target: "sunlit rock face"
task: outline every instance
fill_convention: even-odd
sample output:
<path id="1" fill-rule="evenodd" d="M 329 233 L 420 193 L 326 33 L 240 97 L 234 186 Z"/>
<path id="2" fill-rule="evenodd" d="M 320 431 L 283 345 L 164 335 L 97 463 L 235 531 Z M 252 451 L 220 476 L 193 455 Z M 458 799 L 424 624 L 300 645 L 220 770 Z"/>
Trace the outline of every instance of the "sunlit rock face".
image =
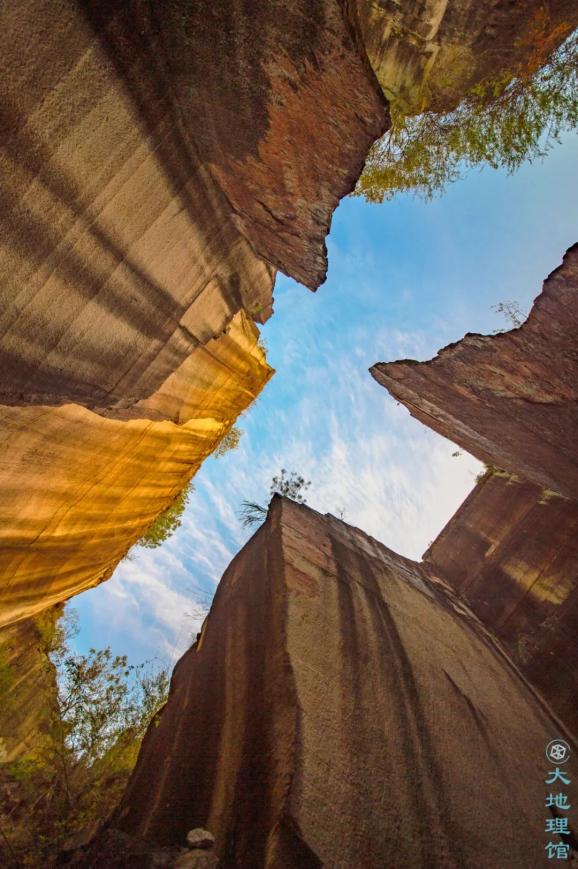
<path id="1" fill-rule="evenodd" d="M 424 559 L 459 591 L 486 626 L 504 642 L 516 663 L 572 731 L 578 733 L 578 651 L 576 644 L 578 625 L 578 504 L 534 485 L 502 474 L 491 474 L 483 478 L 425 554 Z"/>
<path id="2" fill-rule="evenodd" d="M 491 336 L 472 334 L 445 348 L 431 361 L 418 363 L 412 360 L 376 364 L 371 370 L 372 375 L 419 420 L 492 466 L 517 474 L 541 487 L 549 488 L 567 497 L 578 499 L 578 453 L 576 449 L 576 433 L 578 429 L 578 244 L 567 251 L 561 266 L 547 278 L 527 320 L 519 329 Z"/>
<path id="3" fill-rule="evenodd" d="M 26 617 L 108 578 L 121 557 L 179 492 L 232 425 L 237 415 L 253 401 L 273 372 L 266 362 L 254 324 L 239 312 L 223 336 L 197 348 L 151 398 L 112 418 L 71 403 L 58 407 L 1 407 L 0 412 L 3 457 L 0 473 L 0 625 Z"/>
<path id="4" fill-rule="evenodd" d="M 324 280 L 326 269 L 325 239 L 336 203 L 353 188 L 370 145 L 388 126 L 386 94 L 421 105 L 424 88 L 437 93 L 434 102 L 449 106 L 472 82 L 535 56 L 537 48 L 527 37 L 543 4 L 438 0 L 408 4 L 362 0 L 272 0 L 237 4 L 222 0 L 207 4 L 170 0 L 155 4 L 138 0 L 71 0 L 55 16 L 53 0 L 27 0 L 3 5 L 0 35 L 0 103 L 3 125 L 0 278 L 1 307 L 0 400 L 5 404 L 59 405 L 71 401 L 89 407 L 127 407 L 150 396 L 199 344 L 220 333 L 240 308 L 261 323 L 270 315 L 275 268 L 314 288 Z M 549 2 L 545 42 L 552 48 L 576 21 L 577 11 L 571 0 Z"/>
<path id="5" fill-rule="evenodd" d="M 481 21 L 499 30 L 500 46 L 520 23 L 519 5 L 483 3 L 487 18 L 464 2 L 414 4 L 402 13 L 397 5 L 319 0 L 228 2 L 73 0 L 56 8 L 51 0 L 5 3 L 0 14 L 0 109 L 2 120 L 0 239 L 0 466 L 0 624 L 28 615 L 106 578 L 134 540 L 188 479 L 271 374 L 263 361 L 233 348 L 240 323 L 244 334 L 271 315 L 274 274 L 278 268 L 314 290 L 324 279 L 327 265 L 324 241 L 338 200 L 353 188 L 370 145 L 389 126 L 387 96 L 404 89 L 421 93 L 434 67 L 406 57 L 432 53 L 452 59 L 455 45 L 479 45 Z M 569 5 L 559 0 L 551 5 L 549 25 L 556 31 Z M 221 364 L 231 351 L 235 358 L 229 377 Z M 524 40 L 512 52 L 517 59 L 530 50 Z M 407 43 L 408 56 L 399 54 L 399 41 Z M 533 2 L 524 17 L 532 21 Z"/>
<path id="6" fill-rule="evenodd" d="M 369 59 L 385 95 L 401 109 L 411 114 L 430 108 L 436 111 L 452 109 L 472 86 L 505 70 L 528 69 L 545 57 L 544 52 L 560 43 L 578 23 L 578 12 L 574 0 L 552 0 L 546 5 L 540 0 L 526 0 L 522 3 L 513 3 L 506 0 L 426 0 L 401 4 L 398 0 L 354 0 L 358 24 Z"/>
<path id="7" fill-rule="evenodd" d="M 111 826 L 155 847 L 184 845 L 188 830 L 199 826 L 213 832 L 222 866 L 280 867 L 329 866 L 494 867 L 506 864 L 511 867 L 548 866 L 544 848 L 545 745 L 561 729 L 544 703 L 529 687 L 497 643 L 455 593 L 427 567 L 400 557 L 362 532 L 338 520 L 276 496 L 266 522 L 226 570 L 200 638 L 175 666 L 169 702 L 147 732 L 136 768 Z M 98 866 L 100 844 L 96 840 L 84 865 Z M 578 798 L 573 782 L 567 790 Z"/>
<path id="8" fill-rule="evenodd" d="M 0 16 L 0 110 L 2 115 L 0 273 L 0 625 L 24 617 L 103 580 L 155 516 L 170 502 L 270 377 L 252 322 L 263 322 L 271 315 L 273 279 L 279 267 L 314 290 L 326 276 L 325 239 L 337 201 L 353 188 L 370 144 L 388 124 L 387 104 L 342 4 L 335 0 L 235 4 L 222 0 L 209 3 L 98 0 L 60 4 L 56 11 L 52 0 L 4 4 Z"/>
<path id="9" fill-rule="evenodd" d="M 0 628 L 0 763 L 10 762 L 35 751 L 48 728 L 56 692 L 56 672 L 45 651 L 46 635 L 54 626 L 61 614 L 61 608 L 56 607 L 43 613 L 40 619 L 26 619 L 7 627 Z"/>

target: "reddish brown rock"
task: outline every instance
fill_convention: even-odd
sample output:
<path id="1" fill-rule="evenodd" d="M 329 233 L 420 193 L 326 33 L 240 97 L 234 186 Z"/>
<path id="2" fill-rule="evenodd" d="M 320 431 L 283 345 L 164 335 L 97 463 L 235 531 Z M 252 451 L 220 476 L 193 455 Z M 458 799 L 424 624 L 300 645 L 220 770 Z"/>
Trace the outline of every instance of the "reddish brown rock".
<path id="1" fill-rule="evenodd" d="M 576 642 L 578 630 L 578 503 L 500 473 L 484 477 L 423 556 L 466 600 L 485 625 L 504 642 L 516 663 L 571 730 L 578 734 L 578 648 Z"/>
<path id="2" fill-rule="evenodd" d="M 0 248 L 0 625 L 27 616 L 109 577 L 119 559 L 180 490 L 270 377 L 252 321 L 264 322 L 271 313 L 275 268 L 281 268 L 314 289 L 325 278 L 325 239 L 336 203 L 353 188 L 371 142 L 387 126 L 387 105 L 342 2 L 334 0 L 259 3 L 93 0 L 54 4 L 53 0 L 24 0 L 0 8 L 0 118 L 2 122 Z"/>
<path id="3" fill-rule="evenodd" d="M 424 4 L 374 3 L 367 0 L 282 0 L 197 3 L 180 0 L 72 0 L 54 7 L 54 0 L 24 0 L 3 5 L 0 15 L 0 107 L 3 135 L 0 270 L 1 403 L 57 405 L 73 401 L 89 407 L 127 407 L 152 395 L 197 346 L 218 335 L 241 308 L 261 323 L 270 315 L 274 271 L 278 268 L 314 289 L 325 279 L 326 265 L 325 239 L 337 202 L 354 187 L 369 147 L 389 123 L 385 94 L 412 111 L 423 106 L 426 90 L 438 109 L 454 104 L 473 82 L 504 69 L 514 69 L 537 52 L 528 36 L 543 5 L 540 0 L 519 4 L 489 0 L 433 0 Z M 542 37 L 551 48 L 561 40 L 578 18 L 571 0 L 550 0 Z"/>
<path id="4" fill-rule="evenodd" d="M 56 12 L 53 0 L 25 0 L 2 5 L 0 21 L 0 106 L 3 132 L 0 273 L 0 401 L 5 404 L 61 404 L 69 400 L 91 407 L 125 407 L 147 398 L 180 366 L 196 346 L 219 334 L 241 308 L 262 323 L 270 314 L 274 269 L 279 268 L 315 289 L 326 276 L 325 239 L 335 205 L 353 187 L 371 143 L 387 125 L 386 103 L 339 0 L 231 4 L 228 0 L 201 3 L 94 0 L 60 3 Z"/>
<path id="5" fill-rule="evenodd" d="M 370 370 L 375 379 L 410 410 L 411 414 L 434 430 L 455 442 L 488 464 L 518 474 L 528 480 L 572 498 L 578 498 L 578 453 L 576 449 L 576 434 L 578 430 L 578 244 L 566 252 L 562 265 L 547 278 L 527 320 L 521 327 L 508 332 L 491 336 L 472 334 L 445 348 L 431 361 L 419 363 L 411 360 L 377 364 Z"/>
<path id="6" fill-rule="evenodd" d="M 565 731 L 477 619 L 428 568 L 399 556 L 358 530 L 290 501 L 274 498 L 267 520 L 227 569 L 199 640 L 175 666 L 169 701 L 147 733 L 136 768 L 112 825 L 152 848 L 182 845 L 191 827 L 204 827 L 214 834 L 222 867 L 425 867 L 548 867 L 544 844 L 545 743 Z M 95 842 L 83 865 L 99 866 L 99 840 Z M 578 797 L 573 781 L 567 789 L 573 803 Z M 570 778 L 575 778 L 575 760 L 569 763 Z"/>
<path id="7" fill-rule="evenodd" d="M 509 36 L 532 21 L 538 0 L 526 5 L 455 0 L 406 5 L 349 0 L 248 0 L 244 3 L 129 0 L 25 0 L 0 7 L 0 119 L 2 124 L 0 238 L 0 510 L 0 623 L 23 617 L 106 578 L 129 546 L 190 477 L 271 374 L 264 364 L 247 385 L 246 369 L 255 368 L 253 351 L 227 378 L 220 363 L 236 331 L 250 332 L 249 320 L 264 322 L 271 313 L 274 273 L 277 267 L 315 289 L 326 271 L 325 239 L 336 204 L 354 185 L 371 142 L 388 126 L 386 93 L 398 100 L 411 91 L 412 99 L 435 85 L 437 105 L 446 106 L 471 83 L 487 73 L 487 39 L 500 48 L 491 65 L 510 66 L 526 56 L 530 46 Z M 569 0 L 552 0 L 547 27 L 561 40 L 565 15 L 571 21 Z M 479 57 L 473 65 L 454 63 L 457 46 Z M 454 89 L 442 90 L 450 66 Z"/>

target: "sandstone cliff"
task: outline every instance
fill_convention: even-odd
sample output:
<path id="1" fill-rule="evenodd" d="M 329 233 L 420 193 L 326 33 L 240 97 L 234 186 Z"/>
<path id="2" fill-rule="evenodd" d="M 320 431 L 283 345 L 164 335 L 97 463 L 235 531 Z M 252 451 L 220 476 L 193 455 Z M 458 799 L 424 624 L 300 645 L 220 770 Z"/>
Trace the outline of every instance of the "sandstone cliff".
<path id="1" fill-rule="evenodd" d="M 37 618 L 25 619 L 13 625 L 0 629 L 0 763 L 10 762 L 34 751 L 42 734 L 48 727 L 52 704 L 56 695 L 56 672 L 48 657 L 46 649 L 46 635 L 52 630 L 61 614 L 61 607 L 54 607 Z"/>
<path id="2" fill-rule="evenodd" d="M 524 0 L 523 4 L 501 0 L 490 2 L 475 0 L 426 0 L 416 3 L 401 3 L 397 0 L 354 0 L 358 23 L 369 59 L 384 93 L 397 107 L 410 114 L 422 111 L 426 107 L 435 111 L 452 109 L 470 88 L 484 79 L 493 78 L 502 70 L 515 70 L 536 62 L 540 38 L 552 47 L 571 31 L 578 21 L 578 14 L 574 0 L 552 0 L 546 5 L 540 0 Z"/>
<path id="3" fill-rule="evenodd" d="M 275 268 L 315 289 L 326 276 L 325 239 L 336 203 L 354 187 L 370 144 L 388 125 L 386 96 L 420 107 L 426 88 L 439 108 L 449 107 L 474 82 L 533 57 L 537 47 L 523 37 L 544 4 L 539 0 L 518 4 L 497 0 L 434 0 L 402 7 L 392 0 L 306 0 L 233 3 L 215 0 L 209 4 L 166 0 L 162 4 L 131 0 L 73 0 L 55 7 L 53 0 L 27 0 L 3 5 L 0 15 L 0 105 L 4 140 L 0 163 L 3 202 L 0 256 L 2 403 L 55 405 L 74 401 L 89 407 L 125 407 L 152 394 L 199 344 L 218 334 L 241 308 L 261 322 L 269 316 Z M 550 0 L 546 25 L 558 43 L 578 17 L 572 0 Z"/>
<path id="4" fill-rule="evenodd" d="M 578 650 L 576 644 L 578 625 L 578 503 L 554 495 L 532 484 L 501 474 L 485 476 L 424 555 L 424 559 L 462 595 L 485 625 L 504 642 L 518 666 L 572 731 L 578 734 Z"/>
<path id="5" fill-rule="evenodd" d="M 234 4 L 221 0 L 209 4 L 99 1 L 60 3 L 56 12 L 53 0 L 26 0 L 0 10 L 0 108 L 3 130 L 0 265 L 0 514 L 0 625 L 22 618 L 103 580 L 150 522 L 171 501 L 270 377 L 251 319 L 262 323 L 271 314 L 274 274 L 278 267 L 314 289 L 325 277 L 325 238 L 337 201 L 352 189 L 370 144 L 387 126 L 387 106 L 353 27 L 338 0 Z"/>
<path id="6" fill-rule="evenodd" d="M 240 312 L 225 335 L 198 347 L 152 398 L 124 414 L 133 418 L 112 418 L 69 403 L 60 407 L 0 407 L 4 457 L 0 467 L 0 625 L 28 616 L 108 578 L 121 557 L 179 492 L 220 440 L 240 412 L 250 404 L 272 373 L 257 342 L 257 328 Z"/>
<path id="7" fill-rule="evenodd" d="M 541 486 L 578 500 L 578 454 L 576 450 L 576 433 L 578 429 L 578 244 L 567 251 L 561 266 L 547 278 L 527 320 L 521 327 L 508 332 L 491 336 L 472 334 L 445 348 L 431 361 L 420 363 L 410 360 L 376 364 L 371 370 L 372 375 L 419 420 L 489 464 L 516 474 Z"/>
<path id="8" fill-rule="evenodd" d="M 486 626 L 503 640 L 521 669 L 573 731 L 578 731 L 578 656 L 576 652 L 578 542 L 578 460 L 575 447 L 578 418 L 578 244 L 566 253 L 562 265 L 547 278 L 526 322 L 521 327 L 493 336 L 470 335 L 441 351 L 435 359 L 420 364 L 409 360 L 375 365 L 371 374 L 408 408 L 415 417 L 499 470 L 485 476 L 424 556 L 466 599 Z"/>
<path id="9" fill-rule="evenodd" d="M 120 852 L 114 828 L 132 836 L 144 867 L 144 849 L 183 845 L 188 829 L 202 826 L 215 834 L 217 855 L 225 866 L 451 867 L 547 867 L 543 838 L 545 745 L 562 728 L 475 617 L 428 568 L 400 557 L 359 530 L 277 496 L 273 501 L 267 520 L 227 569 L 199 639 L 175 667 L 169 701 L 146 735 L 135 771 L 110 828 L 85 857 L 84 866 L 99 866 L 105 853 L 108 866 L 129 865 L 129 856 Z M 572 782 L 570 803 L 578 797 Z"/>
<path id="10" fill-rule="evenodd" d="M 72 401 L 91 407 L 126 406 L 151 395 L 199 344 L 220 333 L 241 307 L 262 322 L 270 313 L 274 270 L 278 267 L 314 289 L 324 278 L 326 266 L 324 241 L 335 205 L 354 185 L 368 148 L 387 123 L 386 104 L 338 0 L 232 4 L 226 0 L 215 0 L 211 4 L 101 0 L 60 4 L 56 15 L 53 0 L 29 0 L 3 5 L 0 32 L 0 102 L 5 133 L 0 166 L 3 198 L 0 261 L 2 403 L 57 405 Z"/>
<path id="11" fill-rule="evenodd" d="M 271 375 L 254 347 L 257 338 L 250 321 L 264 322 L 270 314 L 276 268 L 315 289 L 326 275 L 325 239 L 337 201 L 353 188 L 370 145 L 388 126 L 387 94 L 418 107 L 426 88 L 441 108 L 452 104 L 458 92 L 501 66 L 513 66 L 532 51 L 526 42 L 509 37 L 532 21 L 539 2 L 519 6 L 492 0 L 418 4 L 402 10 L 398 4 L 351 0 L 214 2 L 89 0 L 55 4 L 52 0 L 23 0 L 0 9 L 0 116 L 2 122 L 0 272 L 0 513 L 0 624 L 22 618 L 102 580 L 159 511 L 168 504 Z M 572 11 L 568 0 L 553 0 L 548 21 L 559 41 Z M 471 63 L 453 63 L 457 48 L 467 47 Z M 457 71 L 450 88 L 443 70 Z"/>

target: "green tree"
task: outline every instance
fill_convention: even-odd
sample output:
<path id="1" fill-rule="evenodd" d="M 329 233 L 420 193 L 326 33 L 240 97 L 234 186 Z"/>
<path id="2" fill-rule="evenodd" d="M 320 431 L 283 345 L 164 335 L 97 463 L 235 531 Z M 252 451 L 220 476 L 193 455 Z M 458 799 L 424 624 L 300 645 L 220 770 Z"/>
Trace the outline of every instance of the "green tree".
<path id="1" fill-rule="evenodd" d="M 307 503 L 304 494 L 311 484 L 311 481 L 306 481 L 304 477 L 292 471 L 288 476 L 286 471 L 283 467 L 280 474 L 273 477 L 270 487 L 270 495 L 279 494 L 300 503 Z M 239 513 L 242 525 L 248 527 L 262 523 L 267 516 L 268 508 L 255 502 L 243 501 Z"/>
<path id="2" fill-rule="evenodd" d="M 85 655 L 74 653 L 68 644 L 75 631 L 74 620 L 64 617 L 54 630 L 48 627 L 44 637 L 46 654 L 47 678 L 54 677 L 54 667 L 58 675 L 58 688 L 50 711 L 47 731 L 39 736 L 34 752 L 14 763 L 2 766 L 0 773 L 0 823 L 8 859 L 4 865 L 51 866 L 55 855 L 71 838 L 106 818 L 120 797 L 135 762 L 141 740 L 148 725 L 165 701 L 168 693 L 169 677 L 167 671 L 148 662 L 135 666 L 128 663 L 126 656 L 114 656 L 109 647 L 101 650 L 92 649 Z"/>
<path id="3" fill-rule="evenodd" d="M 372 148 L 355 193 L 375 202 L 391 199 L 397 192 L 411 192 L 427 199 L 441 191 L 446 184 L 457 179 L 469 168 L 486 164 L 494 168 L 504 167 L 511 173 L 526 160 L 544 156 L 563 132 L 578 125 L 578 36 L 576 31 L 557 48 L 553 48 L 571 27 L 563 24 L 553 28 L 546 12 L 541 10 L 532 20 L 527 31 L 519 40 L 525 61 L 514 68 L 473 87 L 455 109 L 444 114 L 427 110 L 417 116 L 408 116 L 395 104 L 390 105 L 392 128 Z"/>
<path id="4" fill-rule="evenodd" d="M 162 512 L 154 520 L 143 535 L 137 542 L 137 544 L 146 548 L 156 548 L 169 539 L 182 524 L 182 516 L 191 494 L 194 489 L 192 482 L 189 482 L 170 505 Z"/>
<path id="5" fill-rule="evenodd" d="M 224 455 L 228 452 L 237 448 L 243 433 L 241 429 L 234 425 L 224 436 L 219 443 L 213 454 L 216 458 L 222 457 Z"/>

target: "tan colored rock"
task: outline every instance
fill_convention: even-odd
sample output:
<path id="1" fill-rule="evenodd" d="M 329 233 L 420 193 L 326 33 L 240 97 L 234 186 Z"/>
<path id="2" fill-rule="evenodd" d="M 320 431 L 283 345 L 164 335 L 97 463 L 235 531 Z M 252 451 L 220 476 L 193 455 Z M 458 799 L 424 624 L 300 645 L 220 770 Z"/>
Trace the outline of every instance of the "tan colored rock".
<path id="1" fill-rule="evenodd" d="M 454 0 L 445 5 L 433 0 L 401 9 L 400 4 L 309 0 L 208 4 L 168 0 L 158 3 L 75 0 L 55 6 L 53 0 L 24 0 L 4 4 L 0 12 L 0 111 L 2 115 L 0 277 L 0 625 L 30 615 L 108 577 L 120 557 L 191 476 L 271 374 L 262 362 L 240 363 L 237 351 L 231 377 L 222 368 L 240 323 L 246 333 L 249 320 L 264 322 L 271 313 L 274 272 L 278 268 L 315 289 L 326 274 L 325 239 L 337 202 L 354 187 L 370 145 L 389 124 L 386 94 L 409 93 L 408 102 L 440 78 L 439 69 L 459 69 L 452 59 L 458 45 L 487 60 L 489 44 L 523 55 L 512 35 L 537 6 Z M 552 27 L 572 18 L 569 0 L 549 3 Z"/>
<path id="2" fill-rule="evenodd" d="M 578 734 L 578 649 L 576 643 L 578 624 L 578 504 L 532 484 L 499 473 L 485 476 L 462 505 L 424 555 L 424 559 L 462 595 L 482 622 L 505 644 L 517 665 L 571 730 Z"/>
<path id="3" fill-rule="evenodd" d="M 196 828 L 191 830 L 187 833 L 186 840 L 188 847 L 192 849 L 210 849 L 214 844 L 214 836 L 209 832 L 201 828 Z"/>
<path id="4" fill-rule="evenodd" d="M 543 488 L 551 489 L 567 497 L 578 499 L 578 454 L 576 448 L 576 433 L 578 429 L 578 244 L 567 251 L 562 264 L 547 278 L 527 320 L 520 328 L 490 336 L 472 334 L 440 351 L 433 360 L 420 363 L 410 360 L 376 364 L 371 370 L 373 377 L 407 408 L 414 417 L 492 466 L 517 474 Z"/>
<path id="5" fill-rule="evenodd" d="M 24 0 L 0 10 L 0 111 L 2 118 L 0 252 L 0 625 L 28 616 L 106 579 L 129 547 L 182 488 L 271 376 L 250 321 L 264 322 L 271 315 L 274 274 L 277 267 L 315 289 L 326 273 L 325 239 L 336 204 L 354 187 L 369 146 L 388 123 L 387 105 L 340 0 L 232 4 L 226 0 L 204 4 L 167 0 L 157 3 L 76 0 L 55 6 L 53 0 Z"/>
<path id="6" fill-rule="evenodd" d="M 11 762 L 29 754 L 33 754 L 49 725 L 51 712 L 56 696 L 56 672 L 47 655 L 45 646 L 46 632 L 50 632 L 61 614 L 61 607 L 55 607 L 36 618 L 27 619 L 0 629 L 0 763 Z"/>
<path id="7" fill-rule="evenodd" d="M 235 421 L 237 415 L 251 403 L 273 373 L 258 343 L 257 328 L 240 312 L 226 334 L 198 348 L 149 401 L 123 414 L 137 418 L 112 418 L 72 404 L 59 407 L 0 407 L 2 458 L 0 462 L 0 625 L 24 618 L 95 585 L 109 577 L 118 562 L 162 510 L 170 504 Z"/>
<path id="8" fill-rule="evenodd" d="M 227 569 L 198 642 L 176 664 L 168 704 L 146 734 L 136 768 L 111 826 L 149 842 L 150 848 L 180 843 L 191 826 L 205 826 L 215 832 L 215 852 L 225 865 L 260 867 L 319 866 L 364 867 L 463 867 L 524 869 L 549 865 L 544 847 L 545 744 L 554 736 L 566 736 L 576 753 L 574 742 L 481 624 L 451 589 L 424 566 L 400 557 L 359 530 L 277 496 L 266 521 Z M 568 767 L 572 782 L 566 789 L 571 803 L 577 799 L 575 755 Z M 97 865 L 98 839 L 86 865 Z"/>
<path id="9" fill-rule="evenodd" d="M 424 0 L 418 3 L 401 3 L 397 0 L 355 0 L 354 7 L 368 57 L 386 97 L 407 113 L 418 113 L 427 107 L 440 112 L 453 108 L 472 86 L 501 72 L 527 68 L 539 54 L 539 38 L 552 49 L 564 39 L 578 23 L 578 12 L 574 0 L 552 0 L 546 5 L 540 0 L 525 0 L 521 3 L 497 2 L 493 0 Z"/>
<path id="10" fill-rule="evenodd" d="M 354 187 L 369 147 L 389 123 L 385 95 L 414 108 L 422 106 L 425 92 L 437 107 L 454 103 L 474 81 L 523 60 L 535 49 L 523 36 L 544 4 L 539 0 L 520 4 L 467 0 L 429 0 L 419 3 L 326 0 L 235 4 L 225 0 L 212 0 L 209 13 L 204 4 L 165 0 L 162 5 L 101 0 L 70 0 L 55 15 L 53 0 L 24 0 L 3 6 L 0 33 L 0 101 L 4 132 L 0 168 L 3 200 L 0 257 L 0 402 L 11 405 L 79 403 L 87 407 L 128 407 L 151 396 L 197 346 L 218 335 L 241 308 L 261 323 L 270 315 L 274 272 L 278 268 L 314 289 L 325 279 L 326 265 L 325 239 L 336 204 Z M 548 5 L 548 28 L 558 42 L 578 18 L 572 0 L 553 0 Z"/>
<path id="11" fill-rule="evenodd" d="M 59 405 L 72 401 L 90 407 L 127 407 L 152 395 L 200 344 L 221 333 L 239 309 L 262 322 L 270 315 L 275 267 L 316 288 L 326 272 L 325 236 L 337 201 L 353 188 L 371 142 L 383 131 L 387 120 L 386 103 L 337 0 L 235 4 L 222 0 L 210 3 L 119 3 L 114 0 L 72 0 L 55 10 L 53 0 L 27 0 L 3 5 L 0 23 L 0 102 L 4 130 L 0 167 L 3 200 L 0 257 L 0 401 L 5 404 Z"/>

